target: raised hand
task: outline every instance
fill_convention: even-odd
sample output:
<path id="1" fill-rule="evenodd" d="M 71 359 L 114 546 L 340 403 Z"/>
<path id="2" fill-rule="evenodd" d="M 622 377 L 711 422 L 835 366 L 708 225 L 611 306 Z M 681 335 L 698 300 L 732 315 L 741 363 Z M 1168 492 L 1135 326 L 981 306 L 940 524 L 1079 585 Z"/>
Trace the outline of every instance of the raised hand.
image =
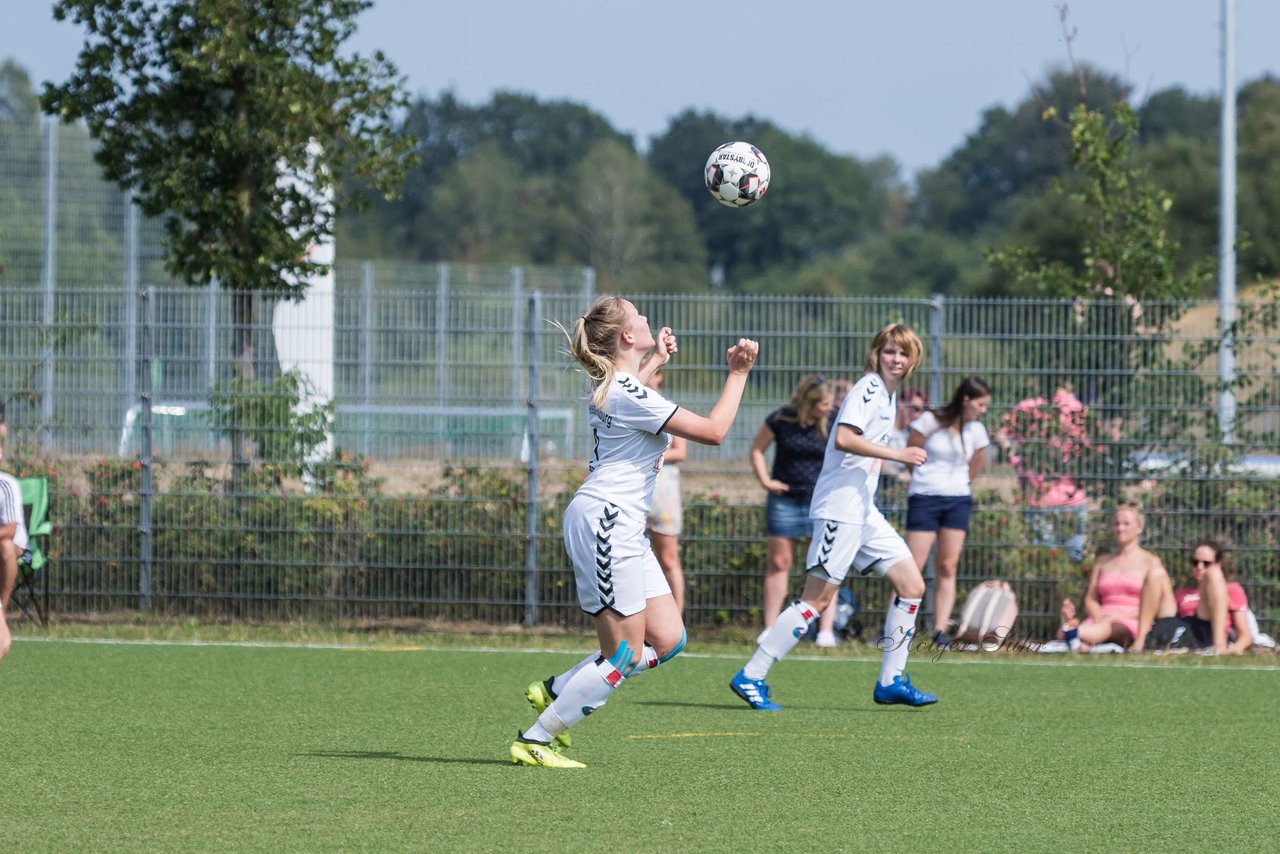
<path id="1" fill-rule="evenodd" d="M 678 350 L 677 338 L 671 328 L 663 326 L 655 337 L 655 355 L 665 364 Z"/>
<path id="2" fill-rule="evenodd" d="M 740 338 L 736 345 L 728 349 L 726 356 L 729 367 L 732 372 L 746 373 L 750 371 L 756 359 L 759 349 L 759 343 L 755 340 Z"/>

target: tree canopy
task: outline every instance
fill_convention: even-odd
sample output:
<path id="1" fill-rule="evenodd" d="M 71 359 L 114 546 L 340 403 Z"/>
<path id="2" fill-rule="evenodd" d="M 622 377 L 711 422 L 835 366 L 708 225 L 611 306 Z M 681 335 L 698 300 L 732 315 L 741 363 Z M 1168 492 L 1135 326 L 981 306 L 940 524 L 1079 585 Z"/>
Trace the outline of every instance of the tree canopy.
<path id="1" fill-rule="evenodd" d="M 324 197 L 346 175 L 368 180 L 389 194 L 399 190 L 411 150 L 410 139 L 398 133 L 392 116 L 407 103 L 394 67 L 379 53 L 368 59 L 340 54 L 340 46 L 354 31 L 356 15 L 371 4 L 365 0 L 300 0 L 267 4 L 222 0 L 144 2 L 137 0 L 62 0 L 54 5 L 54 17 L 83 26 L 88 34 L 71 79 L 45 86 L 43 108 L 67 121 L 83 119 L 98 144 L 95 155 L 108 179 L 133 192 L 144 213 L 164 220 L 167 237 L 167 267 L 179 278 L 197 286 L 215 278 L 231 289 L 295 292 L 310 268 L 307 247 L 331 237 L 335 213 Z"/>

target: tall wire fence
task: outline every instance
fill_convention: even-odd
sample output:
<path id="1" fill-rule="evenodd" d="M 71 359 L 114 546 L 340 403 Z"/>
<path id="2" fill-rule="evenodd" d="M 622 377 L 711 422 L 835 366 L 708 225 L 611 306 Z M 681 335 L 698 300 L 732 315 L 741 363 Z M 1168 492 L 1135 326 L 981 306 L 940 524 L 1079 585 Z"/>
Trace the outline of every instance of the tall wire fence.
<path id="1" fill-rule="evenodd" d="M 46 126 L 31 137 L 39 152 L 0 154 L 0 192 L 20 200 L 26 215 L 6 223 L 0 279 L 0 392 L 8 412 L 7 469 L 51 478 L 55 525 L 50 581 L 55 610 L 68 613 L 130 609 L 231 618 L 413 618 L 584 627 L 559 534 L 560 514 L 586 469 L 585 387 L 555 323 L 568 327 L 596 294 L 590 269 L 339 261 L 330 315 L 318 328 L 290 329 L 269 294 L 253 296 L 253 387 L 232 384 L 234 325 L 227 293 L 177 284 L 164 273 L 158 229 L 94 176 L 87 143 Z M 1060 598 L 1081 595 L 1091 555 L 1108 547 L 1110 506 L 1128 498 L 1147 506 L 1146 543 L 1184 583 L 1189 546 L 1202 535 L 1223 539 L 1264 629 L 1274 635 L 1279 615 L 1280 384 L 1275 370 L 1276 326 L 1266 306 L 1245 307 L 1237 338 L 1236 416 L 1228 445 L 1218 418 L 1218 312 L 1214 303 L 1133 303 L 1122 300 L 839 299 L 718 295 L 635 297 L 653 324 L 676 329 L 681 351 L 667 372 L 666 394 L 703 414 L 719 397 L 726 349 L 741 335 L 760 339 L 762 352 L 731 435 L 720 447 L 694 446 L 682 470 L 685 493 L 684 555 L 689 623 L 756 626 L 765 561 L 763 491 L 749 471 L 748 448 L 758 428 L 808 372 L 855 380 L 874 331 L 899 319 L 917 328 L 926 346 L 925 365 L 910 382 L 942 404 L 962 377 L 981 374 L 995 390 L 987 428 L 1006 439 L 977 482 L 977 513 L 959 571 L 960 593 L 987 577 L 1010 580 L 1022 601 L 1021 628 L 1036 635 L 1053 629 Z M 331 339 L 326 365 L 304 365 L 292 386 L 277 352 L 278 336 L 291 331 Z M 1072 478 L 1089 496 L 1082 510 L 1042 506 L 1029 485 L 1036 474 Z M 875 625 L 888 594 L 882 582 L 857 582 L 866 625 Z M 895 524 L 904 521 L 905 489 L 896 478 L 884 478 L 879 501 Z M 308 375 L 327 367 L 333 376 L 331 398 L 316 403 L 304 393 Z M 1061 390 L 1081 403 L 1068 419 L 1052 402 Z"/>

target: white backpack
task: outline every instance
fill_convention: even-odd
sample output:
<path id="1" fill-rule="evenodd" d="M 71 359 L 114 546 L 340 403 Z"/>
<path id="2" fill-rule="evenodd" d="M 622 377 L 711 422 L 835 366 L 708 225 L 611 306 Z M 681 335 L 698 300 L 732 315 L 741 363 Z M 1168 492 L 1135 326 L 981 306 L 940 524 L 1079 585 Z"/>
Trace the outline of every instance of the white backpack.
<path id="1" fill-rule="evenodd" d="M 969 592 L 963 607 L 955 640 L 978 644 L 983 648 L 993 652 L 1011 633 L 1018 614 L 1018 607 L 1013 590 L 1006 581 L 989 580 L 978 585 Z"/>

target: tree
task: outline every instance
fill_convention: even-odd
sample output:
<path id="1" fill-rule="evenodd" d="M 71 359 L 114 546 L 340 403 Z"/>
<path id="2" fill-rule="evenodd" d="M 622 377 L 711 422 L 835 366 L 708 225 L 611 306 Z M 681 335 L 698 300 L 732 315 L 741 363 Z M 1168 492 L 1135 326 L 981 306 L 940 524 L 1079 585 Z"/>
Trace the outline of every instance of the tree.
<path id="1" fill-rule="evenodd" d="M 1072 178 L 1056 181 L 1053 191 L 1062 199 L 1061 212 L 1077 241 L 1073 258 L 1050 258 L 1035 244 L 988 251 L 988 262 L 1017 282 L 1050 296 L 1074 298 L 1074 302 L 1038 307 L 1037 329 L 1047 334 L 1020 342 L 1020 363 L 1052 366 L 1044 378 L 1048 386 L 1073 385 L 1080 376 L 1097 379 L 1088 388 L 1075 387 L 1083 401 L 1092 404 L 1083 470 L 1070 473 L 1084 481 L 1095 475 L 1115 495 L 1121 484 L 1109 476 L 1118 469 L 1133 468 L 1141 454 L 1155 448 L 1164 451 L 1209 422 L 1211 435 L 1216 431 L 1204 410 L 1211 389 L 1189 365 L 1190 354 L 1170 354 L 1167 344 L 1172 327 L 1185 310 L 1185 300 L 1200 293 L 1213 270 L 1212 257 L 1181 265 L 1181 247 L 1167 229 L 1172 200 L 1166 192 L 1151 185 L 1142 169 L 1128 156 L 1139 127 L 1136 113 L 1123 101 L 1113 106 L 1114 121 L 1082 103 L 1061 123 L 1054 109 L 1046 110 L 1045 122 L 1067 130 Z M 1123 437 L 1131 452 L 1116 457 L 1116 441 Z M 1128 424 L 1111 414 L 1126 410 L 1136 415 Z M 1045 441 L 1060 442 L 1062 436 L 1047 436 Z M 1090 342 L 1086 348 L 1074 345 L 1081 340 Z"/>
<path id="2" fill-rule="evenodd" d="M 891 207 L 890 200 L 898 190 L 895 167 L 882 159 L 868 163 L 830 152 L 809 137 L 791 135 L 768 122 L 749 117 L 733 121 L 712 114 L 688 111 L 674 118 L 665 134 L 653 139 L 647 157 L 656 174 L 678 189 L 692 206 L 712 264 L 721 268 L 734 288 L 771 267 L 793 268 L 835 254 L 881 230 Z M 770 193 L 761 203 L 741 210 L 730 210 L 715 202 L 705 190 L 701 169 L 711 151 L 723 142 L 735 139 L 747 140 L 765 152 L 773 171 Z"/>
<path id="3" fill-rule="evenodd" d="M 1102 112 L 1126 98 L 1126 87 L 1113 76 L 1086 66 L 1075 70 L 1057 69 L 1011 112 L 1000 106 L 985 111 L 979 128 L 936 169 L 920 173 L 912 219 L 926 228 L 970 236 L 1008 223 L 1012 213 L 1010 202 L 1021 194 L 1045 189 L 1054 179 L 1070 172 L 1069 151 L 1062 144 L 1058 129 L 1040 119 L 1047 108 L 1066 116 L 1076 103 L 1085 103 Z"/>
<path id="4" fill-rule="evenodd" d="M 361 236 L 363 244 L 380 253 L 423 260 L 460 260 L 477 255 L 476 247 L 457 244 L 448 227 L 458 203 L 459 171 L 476 157 L 509 164 L 498 168 L 515 182 L 497 195 L 508 197 L 517 190 L 524 222 L 519 236 L 506 235 L 497 251 L 479 251 L 483 258 L 510 262 L 567 263 L 578 261 L 581 255 L 572 223 L 573 188 L 566 185 L 570 175 L 595 144 L 611 139 L 634 151 L 630 138 L 614 129 L 605 118 L 585 106 L 567 101 L 542 102 L 525 94 L 498 91 L 488 103 L 472 107 L 461 102 L 448 91 L 435 100 L 416 98 L 406 113 L 402 132 L 415 139 L 419 162 L 407 175 L 403 200 L 377 205 L 358 222 L 343 224 Z M 492 184 L 482 175 L 472 173 L 469 183 Z"/>
<path id="5" fill-rule="evenodd" d="M 627 146 L 608 139 L 595 145 L 574 171 L 572 184 L 577 188 L 576 211 L 579 236 L 586 249 L 586 259 L 597 271 L 603 288 L 684 291 L 699 287 L 704 281 L 705 251 L 696 236 L 691 208 L 675 190 L 655 176 L 648 164 Z"/>
<path id="6" fill-rule="evenodd" d="M 1241 231 L 1247 236 L 1247 245 L 1241 253 L 1241 269 L 1249 273 L 1271 278 L 1280 276 L 1280 153 L 1280 79 L 1265 77 L 1242 87 L 1239 97 L 1238 149 L 1239 187 L 1239 219 Z"/>
<path id="7" fill-rule="evenodd" d="M 368 59 L 339 53 L 370 0 L 280 0 L 267 4 L 234 0 L 58 0 L 53 17 L 85 26 L 88 34 L 72 78 L 60 85 L 47 84 L 42 99 L 44 109 L 68 122 L 83 119 L 99 145 L 95 156 L 108 179 L 133 192 L 145 215 L 164 218 L 166 267 L 177 279 L 198 287 L 216 279 L 233 294 L 235 373 L 240 381 L 254 380 L 254 291 L 298 299 L 313 268 L 307 248 L 332 237 L 335 213 L 352 198 L 331 208 L 324 198 L 346 175 L 367 181 L 386 195 L 396 191 L 412 158 L 412 141 L 393 132 L 393 115 L 408 104 L 395 68 L 380 52 Z M 247 462 L 245 447 L 232 447 L 237 470 Z"/>

